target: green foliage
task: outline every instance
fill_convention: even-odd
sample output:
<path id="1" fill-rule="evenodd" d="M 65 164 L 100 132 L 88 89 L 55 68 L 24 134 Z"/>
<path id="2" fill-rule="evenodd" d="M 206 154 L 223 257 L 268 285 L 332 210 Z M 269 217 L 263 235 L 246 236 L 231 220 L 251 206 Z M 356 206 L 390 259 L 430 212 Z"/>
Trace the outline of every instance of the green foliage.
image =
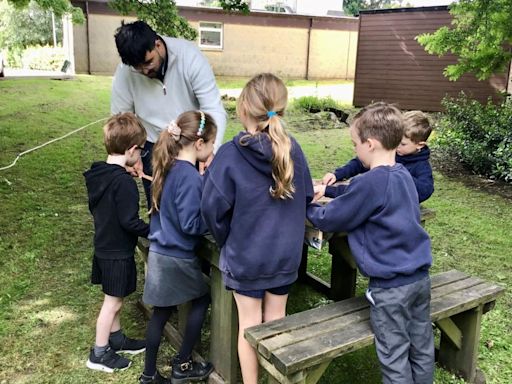
<path id="1" fill-rule="evenodd" d="M 347 15 L 358 16 L 361 10 L 366 10 L 388 8 L 395 8 L 405 6 L 404 0 L 344 0 L 343 5 L 344 11 Z"/>
<path id="2" fill-rule="evenodd" d="M 144 21 L 148 24 L 159 34 L 174 37 L 181 37 L 190 40 L 195 40 L 197 37 L 197 31 L 188 24 L 187 20 L 179 15 L 175 0 L 156 0 L 152 1 L 138 0 L 114 0 L 108 3 L 113 9 L 124 15 L 135 13 L 139 19 Z"/>
<path id="3" fill-rule="evenodd" d="M 5 1 L 0 1 L 0 47 L 21 48 L 38 45 L 49 45 L 53 43 L 51 12 L 42 8 L 36 2 L 30 2 L 26 8 L 19 9 Z M 55 20 L 57 41 L 62 41 L 62 19 L 56 16 Z"/>
<path id="4" fill-rule="evenodd" d="M 54 12 L 56 17 L 60 18 L 65 15 L 71 15 L 73 23 L 83 23 L 85 20 L 82 10 L 78 7 L 74 7 L 70 2 L 70 0 L 34 0 L 42 9 L 46 10 L 50 10 Z M 19 9 L 24 9 L 28 7 L 31 0 L 8 0 L 6 1 L 13 5 Z"/>
<path id="5" fill-rule="evenodd" d="M 47 46 L 45 47 L 31 47 L 25 50 L 23 54 L 22 60 L 23 68 L 35 69 L 40 70 L 51 70 L 55 71 L 60 69 L 62 66 L 66 57 L 64 50 L 61 48 L 56 49 L 52 47 Z"/>
<path id="6" fill-rule="evenodd" d="M 338 108 L 340 107 L 336 101 L 330 97 L 321 98 L 314 96 L 304 96 L 299 98 L 298 98 L 293 101 L 293 106 L 301 110 L 305 111 L 318 110 L 323 111 L 329 108 Z"/>
<path id="7" fill-rule="evenodd" d="M 219 0 L 219 3 L 221 7 L 225 10 L 230 11 L 237 11 L 246 14 L 250 13 L 249 2 L 248 0 Z"/>
<path id="8" fill-rule="evenodd" d="M 443 27 L 433 33 L 425 33 L 417 37 L 418 42 L 425 47 L 427 52 L 441 56 L 448 53 L 452 53 L 459 57 L 457 63 L 446 67 L 444 72 L 445 76 L 452 80 L 456 80 L 465 73 L 470 72 L 475 74 L 478 79 L 487 79 L 494 73 L 503 71 L 507 68 L 512 56 L 510 45 L 512 41 L 512 29 L 510 25 L 510 18 L 512 14 L 512 0 L 461 0 L 450 5 L 450 12 L 453 18 L 451 27 Z"/>
<path id="9" fill-rule="evenodd" d="M 494 104 L 490 100 L 484 105 L 462 94 L 457 99 L 447 98 L 443 99 L 443 105 L 446 111 L 440 120 L 434 143 L 442 148 L 455 155 L 470 167 L 476 173 L 512 182 L 512 129 L 512 101 L 506 101 L 499 105 Z"/>

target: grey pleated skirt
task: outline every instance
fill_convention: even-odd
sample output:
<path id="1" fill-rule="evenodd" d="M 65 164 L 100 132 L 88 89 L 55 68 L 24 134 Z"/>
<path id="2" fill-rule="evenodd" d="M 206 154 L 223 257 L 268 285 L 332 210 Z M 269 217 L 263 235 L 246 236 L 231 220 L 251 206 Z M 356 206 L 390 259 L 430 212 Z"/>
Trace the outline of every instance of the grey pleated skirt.
<path id="1" fill-rule="evenodd" d="M 144 303 L 155 306 L 164 307 L 182 304 L 208 293 L 209 288 L 202 273 L 200 263 L 197 257 L 193 259 L 186 259 L 162 255 L 154 252 L 150 251 L 148 255 L 147 276 L 146 275 L 143 298 Z"/>

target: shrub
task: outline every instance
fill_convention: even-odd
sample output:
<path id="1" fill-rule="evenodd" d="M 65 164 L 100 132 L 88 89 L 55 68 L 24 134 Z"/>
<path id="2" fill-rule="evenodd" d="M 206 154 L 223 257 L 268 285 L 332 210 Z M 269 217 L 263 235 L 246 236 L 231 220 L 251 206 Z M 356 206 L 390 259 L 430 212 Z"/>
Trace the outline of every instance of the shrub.
<path id="1" fill-rule="evenodd" d="M 293 105 L 297 108 L 307 112 L 312 111 L 323 111 L 329 108 L 341 108 L 336 101 L 330 97 L 320 98 L 313 96 L 304 96 L 294 100 Z"/>
<path id="2" fill-rule="evenodd" d="M 29 47 L 24 51 L 22 60 L 24 69 L 25 68 L 41 70 L 60 70 L 62 66 L 65 59 L 65 54 L 63 48 L 55 48 L 46 46 L 44 47 Z"/>
<path id="3" fill-rule="evenodd" d="M 442 103 L 446 111 L 441 117 L 434 141 L 434 145 L 441 147 L 457 157 L 475 172 L 490 177 L 503 179 L 507 181 L 512 181 L 512 101 L 507 100 L 499 104 L 494 104 L 490 99 L 484 104 L 469 98 L 462 92 L 458 98 L 445 98 Z"/>

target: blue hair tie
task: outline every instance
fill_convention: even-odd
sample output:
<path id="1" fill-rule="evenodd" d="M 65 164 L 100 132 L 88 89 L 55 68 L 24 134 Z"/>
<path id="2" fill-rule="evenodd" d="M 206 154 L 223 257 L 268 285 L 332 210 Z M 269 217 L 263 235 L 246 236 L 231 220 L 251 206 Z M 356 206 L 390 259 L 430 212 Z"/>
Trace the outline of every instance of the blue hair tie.
<path id="1" fill-rule="evenodd" d="M 267 113 L 267 117 L 270 118 L 277 115 L 277 112 L 273 111 L 268 111 Z"/>

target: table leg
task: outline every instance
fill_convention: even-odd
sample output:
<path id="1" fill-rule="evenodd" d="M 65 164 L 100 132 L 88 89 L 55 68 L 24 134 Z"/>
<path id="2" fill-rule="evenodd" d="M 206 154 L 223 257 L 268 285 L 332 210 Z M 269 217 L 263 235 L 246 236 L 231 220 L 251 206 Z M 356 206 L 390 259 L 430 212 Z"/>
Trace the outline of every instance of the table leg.
<path id="1" fill-rule="evenodd" d="M 238 323 L 236 307 L 232 293 L 226 290 L 223 283 L 220 270 L 212 265 L 211 276 L 211 294 L 212 298 L 211 311 L 210 355 L 210 360 L 219 374 L 225 379 L 225 383 L 236 383 L 238 374 L 237 338 L 238 336 Z"/>
<path id="2" fill-rule="evenodd" d="M 480 336 L 480 328 L 483 309 L 482 304 L 481 306 L 450 317 L 460 330 L 462 334 L 462 341 L 460 350 L 442 333 L 439 351 L 439 364 L 448 370 L 460 376 L 470 383 L 475 383 L 477 365 L 478 347 Z"/>
<path id="3" fill-rule="evenodd" d="M 336 301 L 347 299 L 355 296 L 356 279 L 357 275 L 357 269 L 350 250 L 347 236 L 334 236 L 329 242 L 329 252 L 332 256 L 331 279 L 331 288 L 329 298 Z"/>

